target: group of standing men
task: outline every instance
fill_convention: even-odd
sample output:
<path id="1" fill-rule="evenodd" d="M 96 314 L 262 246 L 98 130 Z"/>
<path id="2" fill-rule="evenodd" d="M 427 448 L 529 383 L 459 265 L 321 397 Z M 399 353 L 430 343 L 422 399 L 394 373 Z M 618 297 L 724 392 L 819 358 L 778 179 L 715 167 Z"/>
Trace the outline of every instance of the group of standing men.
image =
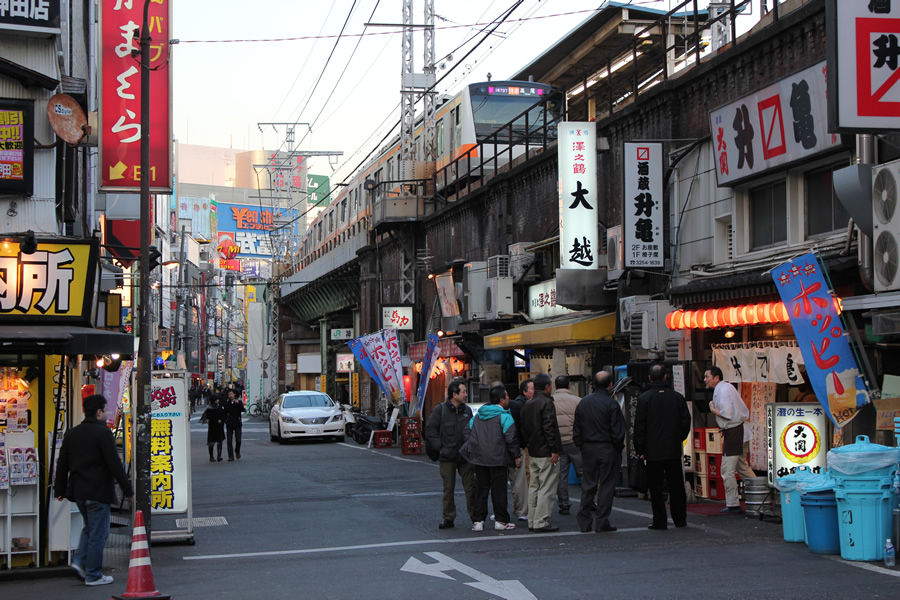
<path id="1" fill-rule="evenodd" d="M 456 515 L 454 493 L 457 473 L 462 478 L 473 531 L 483 531 L 487 513 L 487 498 L 492 497 L 496 530 L 507 530 L 516 527 L 507 509 L 507 483 L 512 485 L 514 514 L 521 520 L 527 520 L 530 532 L 554 532 L 560 529 L 550 521 L 554 502 L 558 501 L 560 515 L 569 514 L 568 477 L 569 464 L 573 464 L 582 482 L 581 506 L 577 518 L 581 531 L 615 531 L 609 520 L 625 437 L 625 421 L 619 405 L 610 395 L 613 378 L 608 371 L 599 371 L 593 378 L 594 392 L 580 399 L 569 391 L 569 377 L 557 377 L 555 394 L 548 374 L 542 373 L 520 384 L 520 395 L 511 402 L 503 384 L 495 384 L 490 391 L 490 403 L 481 408 L 475 417 L 467 404 L 468 394 L 464 381 L 456 380 L 448 387 L 448 399 L 432 411 L 426 429 L 426 442 L 430 455 L 439 460 L 443 487 L 443 517 L 439 529 L 453 528 Z"/>

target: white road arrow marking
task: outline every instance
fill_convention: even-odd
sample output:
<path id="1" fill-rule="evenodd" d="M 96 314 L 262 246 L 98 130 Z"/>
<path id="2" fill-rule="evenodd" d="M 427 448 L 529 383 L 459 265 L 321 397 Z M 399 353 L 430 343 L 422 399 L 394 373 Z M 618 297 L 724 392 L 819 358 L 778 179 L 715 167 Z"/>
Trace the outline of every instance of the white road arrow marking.
<path id="1" fill-rule="evenodd" d="M 477 570 L 438 552 L 426 552 L 425 555 L 437 561 L 436 563 L 427 564 L 411 556 L 400 570 L 447 579 L 456 580 L 443 571 L 456 571 L 475 580 L 464 584 L 484 591 L 493 596 L 509 600 L 538 600 L 519 580 L 497 580 Z"/>

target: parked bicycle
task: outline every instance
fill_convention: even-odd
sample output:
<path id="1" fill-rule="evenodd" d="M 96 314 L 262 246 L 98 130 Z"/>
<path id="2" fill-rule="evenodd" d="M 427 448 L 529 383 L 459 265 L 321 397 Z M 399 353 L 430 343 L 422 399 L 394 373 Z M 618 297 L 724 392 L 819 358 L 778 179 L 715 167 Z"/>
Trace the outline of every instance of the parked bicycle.
<path id="1" fill-rule="evenodd" d="M 275 395 L 271 395 L 265 398 L 259 398 L 252 404 L 248 405 L 247 410 L 248 414 L 252 417 L 267 416 L 275 402 Z"/>

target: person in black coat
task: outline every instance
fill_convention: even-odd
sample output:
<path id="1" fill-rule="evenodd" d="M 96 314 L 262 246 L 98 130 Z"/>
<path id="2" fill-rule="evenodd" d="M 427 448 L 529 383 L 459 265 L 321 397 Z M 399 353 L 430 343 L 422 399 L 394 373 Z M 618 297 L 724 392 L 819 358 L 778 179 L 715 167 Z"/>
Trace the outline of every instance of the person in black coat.
<path id="1" fill-rule="evenodd" d="M 207 438 L 207 442 L 210 462 L 222 461 L 222 443 L 225 438 L 224 424 L 225 420 L 225 412 L 221 405 L 217 396 L 213 396 L 208 406 L 201 417 L 201 422 L 207 423 L 208 427 Z M 216 456 L 214 459 L 213 448 L 216 445 Z"/>
<path id="2" fill-rule="evenodd" d="M 614 379 L 608 371 L 598 371 L 594 377 L 594 392 L 584 397 L 576 408 L 573 426 L 573 438 L 575 445 L 582 451 L 583 471 L 581 508 L 576 516 L 582 532 L 589 532 L 593 524 L 596 532 L 616 531 L 616 527 L 612 526 L 609 521 L 615 489 L 615 483 L 621 468 L 621 455 L 625 438 L 625 420 L 619 404 L 609 394 Z"/>
<path id="3" fill-rule="evenodd" d="M 107 426 L 105 413 L 106 399 L 101 395 L 92 395 L 85 398 L 83 405 L 85 416 L 83 422 L 66 433 L 60 449 L 54 485 L 54 494 L 57 500 L 67 499 L 76 503 L 84 521 L 77 551 L 73 554 L 72 565 L 78 574 L 91 586 L 113 583 L 113 578 L 102 574 L 103 551 L 108 537 L 110 520 L 110 505 L 117 502 L 114 484 L 118 482 L 127 498 L 133 499 L 134 493 L 130 482 L 119 459 L 114 438 Z"/>
<path id="4" fill-rule="evenodd" d="M 224 407 L 225 417 L 225 423 L 227 438 L 228 461 L 235 461 L 235 454 L 238 460 L 241 458 L 242 418 L 242 413 L 247 412 L 241 399 L 236 397 L 233 391 L 228 393 L 228 400 Z"/>
<path id="5" fill-rule="evenodd" d="M 530 530 L 537 532 L 549 532 L 558 531 L 558 527 L 551 524 L 550 519 L 558 487 L 559 469 L 558 464 L 562 446 L 554 405 L 551 396 L 551 379 L 547 373 L 539 373 L 534 379 L 534 396 L 521 408 L 520 421 L 521 425 L 520 438 L 528 451 L 530 477 L 528 495 L 528 521 Z"/>
<path id="6" fill-rule="evenodd" d="M 667 386 L 665 366 L 658 364 L 649 369 L 650 388 L 639 397 L 635 416 L 634 437 L 635 452 L 641 458 L 646 460 L 647 478 L 653 515 L 653 521 L 649 529 L 663 530 L 667 528 L 664 487 L 668 488 L 671 516 L 676 527 L 686 527 L 686 496 L 682 473 L 683 440 L 689 435 L 691 428 L 691 416 L 684 397 Z"/>

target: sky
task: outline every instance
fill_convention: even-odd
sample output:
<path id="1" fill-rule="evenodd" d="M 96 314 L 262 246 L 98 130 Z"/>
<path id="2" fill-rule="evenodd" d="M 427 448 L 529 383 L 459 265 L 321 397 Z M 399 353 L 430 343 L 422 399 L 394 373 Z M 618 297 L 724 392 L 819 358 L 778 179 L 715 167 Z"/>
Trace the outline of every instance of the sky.
<path id="1" fill-rule="evenodd" d="M 342 157 L 310 159 L 310 172 L 331 176 L 334 183 L 347 175 L 400 119 L 401 32 L 397 26 L 368 26 L 364 24 L 400 24 L 403 0 L 172 0 L 174 38 L 180 41 L 173 49 L 173 126 L 175 138 L 182 143 L 243 149 L 287 150 L 285 126 L 257 125 L 261 123 L 296 123 L 294 150 L 343 151 Z M 587 18 L 601 4 L 599 0 L 523 0 L 504 23 L 476 47 L 485 36 L 483 28 L 516 4 L 516 0 L 434 0 L 436 61 L 439 93 L 453 94 L 470 82 L 505 79 L 532 61 Z M 424 60 L 423 33 L 417 32 L 413 41 L 414 70 L 421 73 Z M 637 6 L 665 9 L 678 4 L 674 0 L 635 0 Z M 423 23 L 424 2 L 414 0 L 414 24 Z"/>

